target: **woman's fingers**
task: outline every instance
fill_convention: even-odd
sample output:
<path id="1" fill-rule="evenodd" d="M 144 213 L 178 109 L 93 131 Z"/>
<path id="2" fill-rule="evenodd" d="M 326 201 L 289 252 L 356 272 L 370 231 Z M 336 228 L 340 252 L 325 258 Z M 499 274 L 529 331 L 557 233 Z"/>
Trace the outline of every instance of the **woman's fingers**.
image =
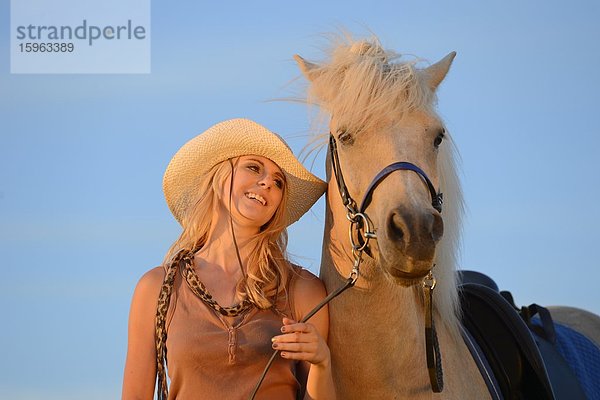
<path id="1" fill-rule="evenodd" d="M 313 326 L 308 323 L 300 323 L 288 318 L 284 318 L 283 321 L 284 324 L 281 328 L 282 335 L 275 336 L 272 340 L 274 342 L 309 342 L 318 340 L 318 334 Z"/>
<path id="2" fill-rule="evenodd" d="M 284 358 L 307 361 L 314 363 L 320 362 L 324 356 L 320 350 L 319 352 L 319 346 L 317 342 L 309 343 L 289 343 L 273 342 L 273 348 L 280 351 L 281 356 Z"/>
<path id="3" fill-rule="evenodd" d="M 319 363 L 317 362 L 316 362 L 314 357 L 314 353 L 304 352 L 299 352 L 281 351 L 280 355 L 284 358 L 289 359 L 301 361 L 306 361 L 310 363 Z"/>
<path id="4" fill-rule="evenodd" d="M 285 318 L 283 320 L 284 325 L 281 329 L 284 334 L 272 337 L 273 348 L 281 351 L 281 356 L 285 358 L 307 361 L 314 363 L 318 363 L 324 360 L 328 355 L 328 349 L 323 339 L 313 325 L 309 323 L 299 323 L 291 319 Z"/>
<path id="5" fill-rule="evenodd" d="M 293 323 L 288 325 L 284 325 L 281 329 L 283 334 L 276 336 L 277 340 L 286 341 L 305 341 L 311 337 L 315 337 L 318 335 L 316 331 L 315 327 L 310 324 L 304 323 Z"/>
<path id="6" fill-rule="evenodd" d="M 281 351 L 302 352 L 313 352 L 317 349 L 317 345 L 315 342 L 311 343 L 296 343 L 274 342 L 272 346 L 273 348 Z"/>
<path id="7" fill-rule="evenodd" d="M 286 318 L 284 316 L 283 321 L 283 325 L 281 329 L 282 332 L 302 331 L 306 331 L 312 327 L 312 325 L 308 323 L 306 323 L 298 322 L 292 319 Z"/>

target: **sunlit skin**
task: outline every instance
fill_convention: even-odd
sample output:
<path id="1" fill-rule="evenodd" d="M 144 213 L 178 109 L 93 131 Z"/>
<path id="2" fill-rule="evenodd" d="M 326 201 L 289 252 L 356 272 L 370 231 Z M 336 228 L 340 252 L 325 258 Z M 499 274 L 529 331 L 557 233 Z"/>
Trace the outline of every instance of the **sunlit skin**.
<path id="1" fill-rule="evenodd" d="M 280 204 L 284 194 L 285 177 L 278 166 L 272 161 L 267 158 L 259 156 L 242 156 L 235 161 L 233 185 L 233 192 L 231 198 L 232 209 L 231 214 L 236 224 L 236 236 L 238 233 L 237 228 L 256 232 L 272 218 Z M 229 197 L 229 180 L 225 186 L 222 206 L 227 210 Z"/>

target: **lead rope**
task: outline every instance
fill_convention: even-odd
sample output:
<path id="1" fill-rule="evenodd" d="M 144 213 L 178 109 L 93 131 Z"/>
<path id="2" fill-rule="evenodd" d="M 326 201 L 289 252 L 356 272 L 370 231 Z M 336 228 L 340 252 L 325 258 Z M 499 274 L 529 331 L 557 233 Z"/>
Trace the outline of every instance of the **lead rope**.
<path id="1" fill-rule="evenodd" d="M 232 238 L 234 246 L 239 267 L 242 273 L 246 287 L 246 292 L 247 298 L 243 300 L 245 301 L 249 300 L 252 304 L 258 304 L 253 297 L 250 290 L 248 290 L 248 279 L 246 271 L 244 270 L 234 230 L 233 218 L 231 213 L 233 184 L 234 176 L 234 167 L 232 159 L 228 159 L 231 169 L 231 173 L 229 193 L 229 199 L 228 203 L 229 207 L 229 220 Z M 277 288 L 279 285 L 279 275 L 277 275 L 278 280 L 277 283 Z"/>
<path id="2" fill-rule="evenodd" d="M 433 276 L 431 270 L 423 281 L 424 298 L 425 308 L 425 330 L 426 352 L 427 365 L 432 391 L 436 393 L 442 392 L 443 388 L 443 373 L 441 361 L 441 356 L 438 339 L 433 318 L 433 291 L 436 285 L 436 280 Z"/>

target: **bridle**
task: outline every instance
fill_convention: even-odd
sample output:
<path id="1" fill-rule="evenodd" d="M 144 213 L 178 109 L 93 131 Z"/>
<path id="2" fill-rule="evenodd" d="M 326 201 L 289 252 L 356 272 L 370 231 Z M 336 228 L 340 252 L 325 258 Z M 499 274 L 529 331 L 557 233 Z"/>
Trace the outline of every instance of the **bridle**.
<path id="1" fill-rule="evenodd" d="M 435 189 L 431 181 L 423 170 L 411 162 L 395 162 L 382 169 L 373 179 L 368 187 L 358 209 L 355 201 L 351 196 L 345 183 L 339 160 L 336 138 L 330 132 L 329 139 L 329 149 L 332 168 L 341 198 L 346 209 L 346 216 L 350 222 L 349 235 L 352 246 L 352 251 L 354 263 L 351 275 L 357 278 L 359 274 L 359 267 L 362 260 L 362 253 L 372 256 L 369 246 L 369 240 L 378 239 L 372 223 L 365 211 L 369 205 L 374 191 L 381 182 L 393 172 L 404 170 L 413 171 L 420 176 L 428 188 L 431 198 L 433 208 L 441 213 L 443 201 L 443 194 Z M 437 336 L 433 320 L 433 291 L 436 285 L 436 281 L 431 270 L 435 265 L 434 263 L 422 283 L 425 296 L 425 325 L 426 355 L 427 365 L 432 391 L 438 393 L 443 390 L 443 374 L 441 362 L 441 355 Z"/>
<path id="2" fill-rule="evenodd" d="M 356 207 L 356 203 L 349 193 L 348 189 L 345 183 L 339 160 L 337 148 L 337 143 L 333 134 L 329 134 L 329 145 L 330 157 L 334 174 L 340 195 L 347 212 L 347 219 L 358 228 L 359 232 L 363 222 L 367 228 L 364 232 L 364 235 L 358 237 L 359 245 L 362 245 L 372 238 L 376 240 L 376 234 L 371 228 L 372 223 L 365 212 L 372 199 L 373 192 L 382 181 L 394 171 L 403 170 L 407 170 L 415 172 L 422 178 L 428 189 L 432 199 L 432 205 L 434 209 L 441 213 L 442 212 L 443 194 L 437 191 L 434 187 L 431 181 L 423 170 L 414 164 L 409 162 L 395 162 L 385 167 L 373 178 L 364 195 L 359 208 Z M 368 245 L 364 245 L 363 250 L 369 254 L 370 252 Z"/>
<path id="3" fill-rule="evenodd" d="M 345 283 L 326 297 L 299 322 L 304 323 L 337 296 L 354 285 L 359 276 L 359 271 L 363 252 L 372 257 L 372 253 L 369 246 L 369 240 L 377 238 L 372 222 L 365 212 L 370 203 L 373 192 L 381 182 L 393 172 L 403 170 L 413 171 L 419 175 L 427 186 L 431 196 L 433 208 L 441 213 L 442 209 L 443 197 L 442 193 L 436 191 L 431 181 L 423 170 L 411 162 L 396 162 L 389 165 L 380 171 L 371 182 L 364 195 L 359 209 L 351 196 L 345 183 L 340 165 L 335 137 L 330 132 L 329 145 L 330 157 L 334 174 L 340 195 L 346 209 L 346 217 L 350 221 L 349 236 L 352 245 L 353 265 L 351 272 Z M 422 283 L 425 296 L 425 330 L 427 365 L 432 391 L 438 393 L 443 390 L 443 374 L 438 340 L 433 320 L 432 296 L 436 281 L 430 268 Z M 275 350 L 270 358 L 249 399 L 254 399 L 268 371 L 279 351 Z"/>

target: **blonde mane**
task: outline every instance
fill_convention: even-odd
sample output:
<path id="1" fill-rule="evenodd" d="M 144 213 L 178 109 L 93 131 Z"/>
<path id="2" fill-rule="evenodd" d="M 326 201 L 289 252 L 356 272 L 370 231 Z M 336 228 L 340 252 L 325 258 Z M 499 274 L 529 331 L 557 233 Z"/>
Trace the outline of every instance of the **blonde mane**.
<path id="1" fill-rule="evenodd" d="M 321 112 L 314 124 L 320 127 L 334 115 L 340 126 L 356 135 L 402 119 L 404 115 L 417 111 L 435 115 L 436 95 L 427 82 L 427 76 L 415 65 L 421 60 L 402 61 L 398 53 L 384 50 L 376 37 L 366 40 L 355 41 L 349 35 L 335 36 L 324 63 L 310 64 L 310 71 L 304 71 L 309 77 L 311 83 L 307 92 L 307 103 L 318 106 Z M 434 272 L 438 281 L 434 303 L 440 318 L 454 335 L 459 335 L 459 310 L 456 274 L 461 233 L 461 222 L 464 206 L 456 165 L 457 153 L 451 138 L 446 133 L 446 139 L 440 149 L 438 161 L 438 175 L 440 179 L 440 189 L 444 194 L 444 209 L 442 214 L 444 222 L 444 235 L 437 247 Z M 317 135 L 312 142 L 312 150 L 327 143 L 326 135 Z"/>
<path id="2" fill-rule="evenodd" d="M 311 70 L 312 82 L 307 93 L 308 103 L 317 105 L 331 115 L 344 116 L 344 128 L 356 134 L 374 128 L 383 120 L 399 120 L 406 114 L 416 110 L 424 110 L 432 113 L 436 100 L 435 92 L 430 89 L 419 74 L 416 65 L 420 60 L 400 61 L 401 55 L 382 48 L 377 38 L 355 41 L 347 35 L 334 37 L 331 48 L 328 52 L 328 62 Z"/>

